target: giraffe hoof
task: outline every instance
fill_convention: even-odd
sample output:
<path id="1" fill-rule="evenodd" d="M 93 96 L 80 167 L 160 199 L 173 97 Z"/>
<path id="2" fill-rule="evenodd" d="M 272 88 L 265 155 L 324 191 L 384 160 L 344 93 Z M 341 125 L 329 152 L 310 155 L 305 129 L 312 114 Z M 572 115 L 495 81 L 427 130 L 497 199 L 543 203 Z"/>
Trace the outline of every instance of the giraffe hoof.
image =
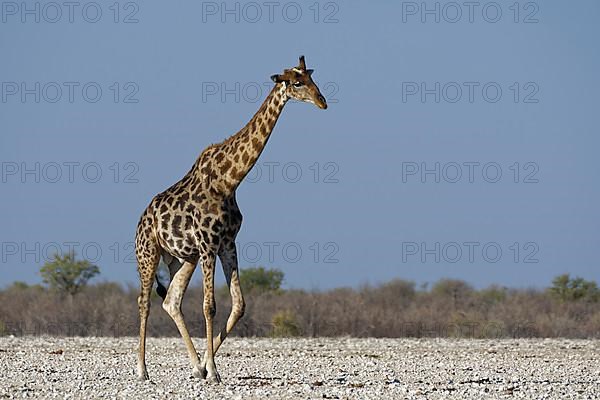
<path id="1" fill-rule="evenodd" d="M 221 379 L 218 373 L 216 371 L 215 373 L 210 375 L 206 378 L 208 382 L 214 383 L 216 384 L 221 383 Z"/>
<path id="2" fill-rule="evenodd" d="M 137 376 L 138 380 L 143 381 L 149 380 L 149 376 L 146 370 L 142 370 L 144 371 L 138 371 Z"/>
<path id="3" fill-rule="evenodd" d="M 194 368 L 193 371 L 193 375 L 195 378 L 202 379 L 206 379 L 207 375 L 207 371 L 206 368 L 202 368 L 198 369 L 199 368 Z"/>

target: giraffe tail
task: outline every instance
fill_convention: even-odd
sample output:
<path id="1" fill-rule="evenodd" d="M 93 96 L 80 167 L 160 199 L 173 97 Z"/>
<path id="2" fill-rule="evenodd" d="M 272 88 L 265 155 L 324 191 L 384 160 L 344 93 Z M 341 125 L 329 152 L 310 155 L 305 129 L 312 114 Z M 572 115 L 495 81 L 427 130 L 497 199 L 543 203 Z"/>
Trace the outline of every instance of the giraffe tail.
<path id="1" fill-rule="evenodd" d="M 156 274 L 156 278 L 157 286 L 156 290 L 158 295 L 164 300 L 165 300 L 167 294 L 167 290 L 165 286 L 161 283 L 159 279 L 158 274 Z"/>

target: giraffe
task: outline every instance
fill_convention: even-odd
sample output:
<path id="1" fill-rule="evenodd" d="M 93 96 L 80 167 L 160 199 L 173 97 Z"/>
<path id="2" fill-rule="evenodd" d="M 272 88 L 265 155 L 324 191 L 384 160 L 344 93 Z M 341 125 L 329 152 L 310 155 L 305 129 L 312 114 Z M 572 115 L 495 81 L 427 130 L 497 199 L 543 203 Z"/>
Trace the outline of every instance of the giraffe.
<path id="1" fill-rule="evenodd" d="M 271 76 L 275 85 L 256 113 L 244 127 L 235 134 L 218 144 L 211 145 L 202 152 L 188 173 L 179 181 L 153 198 L 141 217 L 136 230 L 135 249 L 141 286 L 138 302 L 140 318 L 140 333 L 137 369 L 138 379 L 149 380 L 145 362 L 146 327 L 150 306 L 150 296 L 155 279 L 157 283 L 157 292 L 163 300 L 162 307 L 173 319 L 184 341 L 193 369 L 193 376 L 217 383 L 221 380 L 214 363 L 214 355 L 237 322 L 244 314 L 245 304 L 239 282 L 238 263 L 235 240 L 242 223 L 242 215 L 237 205 L 235 193 L 238 186 L 259 158 L 286 103 L 290 99 L 311 103 L 322 109 L 327 109 L 327 103 L 311 76 L 314 70 L 306 69 L 305 59 L 302 55 L 297 66 Z M 200 262 L 203 275 L 203 309 L 206 326 L 206 351 L 201 363 L 191 339 L 181 311 L 182 299 L 198 262 Z M 221 261 L 232 302 L 232 307 L 225 327 L 213 339 L 213 320 L 216 310 L 214 295 L 214 277 L 216 257 Z M 157 268 L 161 258 L 168 267 L 171 280 L 166 286 L 158 279 Z"/>

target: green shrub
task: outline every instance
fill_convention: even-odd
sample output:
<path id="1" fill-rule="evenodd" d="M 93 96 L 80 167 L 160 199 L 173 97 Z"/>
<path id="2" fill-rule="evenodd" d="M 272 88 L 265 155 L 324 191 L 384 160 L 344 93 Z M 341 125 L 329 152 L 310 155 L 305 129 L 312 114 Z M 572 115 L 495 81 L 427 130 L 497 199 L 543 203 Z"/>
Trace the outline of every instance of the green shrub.
<path id="1" fill-rule="evenodd" d="M 554 278 L 552 282 L 553 286 L 549 290 L 552 296 L 563 302 L 572 302 L 582 300 L 586 300 L 590 302 L 596 302 L 600 300 L 600 290 L 597 286 L 596 282 L 592 281 L 587 281 L 582 278 L 578 277 L 571 279 L 569 274 L 564 274 Z"/>
<path id="2" fill-rule="evenodd" d="M 281 270 L 275 269 L 266 269 L 263 267 L 253 267 L 240 270 L 240 283 L 244 291 L 269 292 L 279 292 L 284 278 L 284 274 Z"/>
<path id="3" fill-rule="evenodd" d="M 290 311 L 286 310 L 282 310 L 275 313 L 272 318 L 272 337 L 293 337 L 301 335 L 301 331 L 299 322 L 298 322 L 294 313 Z"/>
<path id="4" fill-rule="evenodd" d="M 63 293 L 66 293 L 72 296 L 78 293 L 86 286 L 88 281 L 99 273 L 99 268 L 86 260 L 75 261 L 75 253 L 71 252 L 62 256 L 55 253 L 53 260 L 44 264 L 39 270 L 44 282 L 51 288 Z"/>

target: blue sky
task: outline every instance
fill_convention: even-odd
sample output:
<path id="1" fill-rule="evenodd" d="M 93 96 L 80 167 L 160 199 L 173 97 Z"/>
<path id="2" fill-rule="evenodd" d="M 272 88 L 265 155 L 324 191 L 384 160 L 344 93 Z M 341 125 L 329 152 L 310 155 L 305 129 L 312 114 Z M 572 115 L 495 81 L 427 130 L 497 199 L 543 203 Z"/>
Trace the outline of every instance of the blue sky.
<path id="1" fill-rule="evenodd" d="M 82 2 L 71 9 L 46 2 L 31 3 L 28 13 L 19 3 L 3 2 L 0 26 L 1 82 L 0 117 L 1 285 L 17 280 L 39 283 L 38 269 L 53 252 L 71 249 L 101 266 L 101 279 L 137 283 L 131 247 L 138 218 L 152 197 L 181 178 L 206 146 L 233 134 L 247 122 L 269 90 L 269 76 L 295 64 L 302 53 L 331 106 L 324 112 L 309 104 L 288 103 L 256 168 L 237 191 L 245 222 L 238 237 L 241 268 L 256 265 L 283 269 L 288 287 L 320 288 L 374 284 L 398 277 L 425 284 L 446 277 L 463 279 L 481 288 L 493 283 L 517 287 L 546 287 L 554 276 L 565 272 L 600 281 L 597 251 L 600 244 L 598 95 L 600 91 L 599 2 L 588 0 L 573 4 L 563 1 L 478 3 L 471 9 L 448 2 L 370 2 L 315 2 L 234 3 L 182 1 L 174 4 L 143 2 Z"/>

